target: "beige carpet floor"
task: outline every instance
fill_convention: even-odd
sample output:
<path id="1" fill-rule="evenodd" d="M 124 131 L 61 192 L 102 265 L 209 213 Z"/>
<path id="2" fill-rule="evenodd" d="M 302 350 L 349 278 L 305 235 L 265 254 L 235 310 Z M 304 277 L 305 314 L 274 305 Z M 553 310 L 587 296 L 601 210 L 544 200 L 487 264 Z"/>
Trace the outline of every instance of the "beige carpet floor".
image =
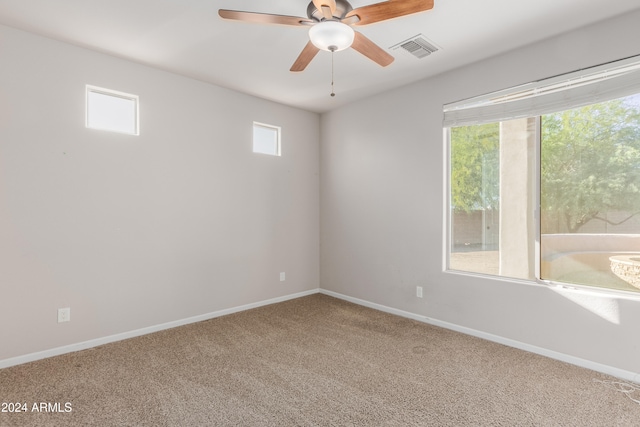
<path id="1" fill-rule="evenodd" d="M 0 413 L 0 426 L 640 426 L 640 405 L 612 387 L 614 378 L 544 357 L 356 305 L 324 295 L 318 294 L 61 356 L 0 370 L 0 402 L 27 403 L 26 413 Z M 32 411 L 42 401 L 51 412 Z"/>

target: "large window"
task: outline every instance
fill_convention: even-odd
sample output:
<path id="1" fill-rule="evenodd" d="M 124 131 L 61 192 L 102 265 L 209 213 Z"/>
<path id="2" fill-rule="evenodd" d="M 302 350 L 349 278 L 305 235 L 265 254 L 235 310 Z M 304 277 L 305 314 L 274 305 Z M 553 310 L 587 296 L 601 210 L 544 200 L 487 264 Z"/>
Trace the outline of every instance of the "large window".
<path id="1" fill-rule="evenodd" d="M 459 103 L 445 109 L 445 124 L 448 130 L 449 172 L 449 241 L 447 247 L 447 268 L 451 270 L 635 292 L 640 292 L 640 74 L 638 65 L 629 60 L 615 66 L 609 65 L 606 72 L 596 69 L 578 76 L 535 84 L 503 93 Z"/>

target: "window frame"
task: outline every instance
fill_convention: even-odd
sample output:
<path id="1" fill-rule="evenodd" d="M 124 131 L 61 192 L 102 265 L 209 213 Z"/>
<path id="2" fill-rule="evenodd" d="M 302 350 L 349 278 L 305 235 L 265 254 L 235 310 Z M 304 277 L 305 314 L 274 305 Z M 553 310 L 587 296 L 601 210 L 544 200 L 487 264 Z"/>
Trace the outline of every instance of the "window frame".
<path id="1" fill-rule="evenodd" d="M 85 87 L 85 128 L 90 129 L 104 131 L 127 135 L 140 136 L 139 100 L 139 96 L 123 92 L 105 88 L 87 84 Z M 134 103 L 134 131 L 132 132 L 105 127 L 98 127 L 90 125 L 90 94 L 92 93 L 113 97 L 135 102 Z"/>
<path id="2" fill-rule="evenodd" d="M 540 116 L 532 116 L 535 120 L 535 147 L 532 162 L 536 174 L 533 178 L 532 199 L 533 209 L 531 213 L 534 226 L 534 253 L 533 258 L 534 278 L 526 279 L 464 270 L 452 269 L 450 263 L 450 256 L 452 248 L 453 226 L 453 212 L 451 198 L 452 187 L 451 182 L 452 165 L 451 138 L 451 127 L 443 128 L 445 173 L 444 180 L 445 185 L 444 192 L 444 211 L 443 240 L 444 244 L 443 271 L 449 273 L 476 275 L 512 281 L 517 281 L 526 283 L 537 282 L 547 284 L 549 282 L 540 278 L 540 255 L 541 247 L 540 243 L 541 229 L 540 217 L 541 195 L 541 123 Z"/>
<path id="3" fill-rule="evenodd" d="M 542 139 L 542 123 L 541 116 L 548 113 L 534 113 L 527 116 L 535 119 L 535 148 L 533 152 L 534 171 L 535 176 L 531 177 L 534 184 L 533 190 L 535 199 L 532 220 L 535 226 L 534 278 L 528 279 L 451 268 L 451 256 L 454 237 L 453 233 L 452 176 L 453 169 L 452 158 L 451 128 L 464 125 L 451 124 L 459 117 L 468 120 L 463 111 L 461 115 L 459 111 L 467 102 L 473 109 L 486 100 L 496 99 L 497 95 L 508 98 L 510 93 L 516 93 L 524 87 L 530 88 L 543 81 L 504 90 L 463 101 L 459 101 L 442 107 L 446 117 L 443 122 L 444 164 L 443 255 L 442 264 L 443 272 L 452 274 L 490 278 L 496 280 L 577 290 L 587 292 L 606 295 L 615 295 L 635 299 L 640 299 L 640 291 L 617 289 L 577 283 L 560 282 L 541 278 L 541 232 L 542 228 L 541 217 L 542 165 L 541 161 Z M 629 58 L 612 63 L 626 65 L 635 61 L 640 69 L 640 57 L 634 57 L 632 62 Z M 587 104 L 583 102 L 565 109 L 577 108 L 586 105 L 596 104 L 604 101 L 598 98 Z M 555 77 L 548 79 L 555 84 L 573 73 Z M 519 113 L 517 117 L 506 118 L 494 121 L 497 122 L 526 117 Z M 599 71 L 611 65 L 606 64 L 592 68 Z M 454 113 L 447 118 L 447 108 Z M 474 124 L 491 123 L 491 121 L 485 121 Z M 640 92 L 637 85 L 635 94 Z"/>
<path id="4" fill-rule="evenodd" d="M 253 153 L 258 154 L 262 154 L 271 156 L 276 157 L 282 157 L 281 146 L 281 139 L 282 127 L 268 124 L 261 122 L 253 121 L 252 130 L 252 149 Z M 275 149 L 275 153 L 260 151 L 256 151 L 256 128 L 268 129 L 269 130 L 274 130 L 276 135 L 275 142 L 276 145 Z"/>

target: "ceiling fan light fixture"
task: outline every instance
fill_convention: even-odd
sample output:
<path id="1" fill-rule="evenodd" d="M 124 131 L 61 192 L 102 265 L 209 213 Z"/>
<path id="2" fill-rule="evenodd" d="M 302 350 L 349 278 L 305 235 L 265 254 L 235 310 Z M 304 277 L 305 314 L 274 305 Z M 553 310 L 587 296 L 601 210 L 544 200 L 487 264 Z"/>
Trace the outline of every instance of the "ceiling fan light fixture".
<path id="1" fill-rule="evenodd" d="M 314 46 L 322 50 L 329 51 L 340 51 L 349 48 L 352 44 L 354 40 L 355 34 L 354 30 L 349 26 L 337 21 L 324 21 L 312 26 L 309 31 L 309 37 Z"/>

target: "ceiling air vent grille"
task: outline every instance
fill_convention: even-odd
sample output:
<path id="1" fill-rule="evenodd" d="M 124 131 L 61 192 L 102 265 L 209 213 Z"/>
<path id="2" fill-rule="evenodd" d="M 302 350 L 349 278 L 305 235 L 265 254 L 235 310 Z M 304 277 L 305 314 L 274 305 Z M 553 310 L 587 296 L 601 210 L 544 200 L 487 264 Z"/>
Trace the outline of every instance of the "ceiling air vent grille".
<path id="1" fill-rule="evenodd" d="M 395 50 L 401 48 L 406 51 L 418 58 L 423 58 L 439 50 L 441 50 L 431 42 L 426 39 L 422 34 L 420 34 L 393 46 L 389 49 Z"/>

